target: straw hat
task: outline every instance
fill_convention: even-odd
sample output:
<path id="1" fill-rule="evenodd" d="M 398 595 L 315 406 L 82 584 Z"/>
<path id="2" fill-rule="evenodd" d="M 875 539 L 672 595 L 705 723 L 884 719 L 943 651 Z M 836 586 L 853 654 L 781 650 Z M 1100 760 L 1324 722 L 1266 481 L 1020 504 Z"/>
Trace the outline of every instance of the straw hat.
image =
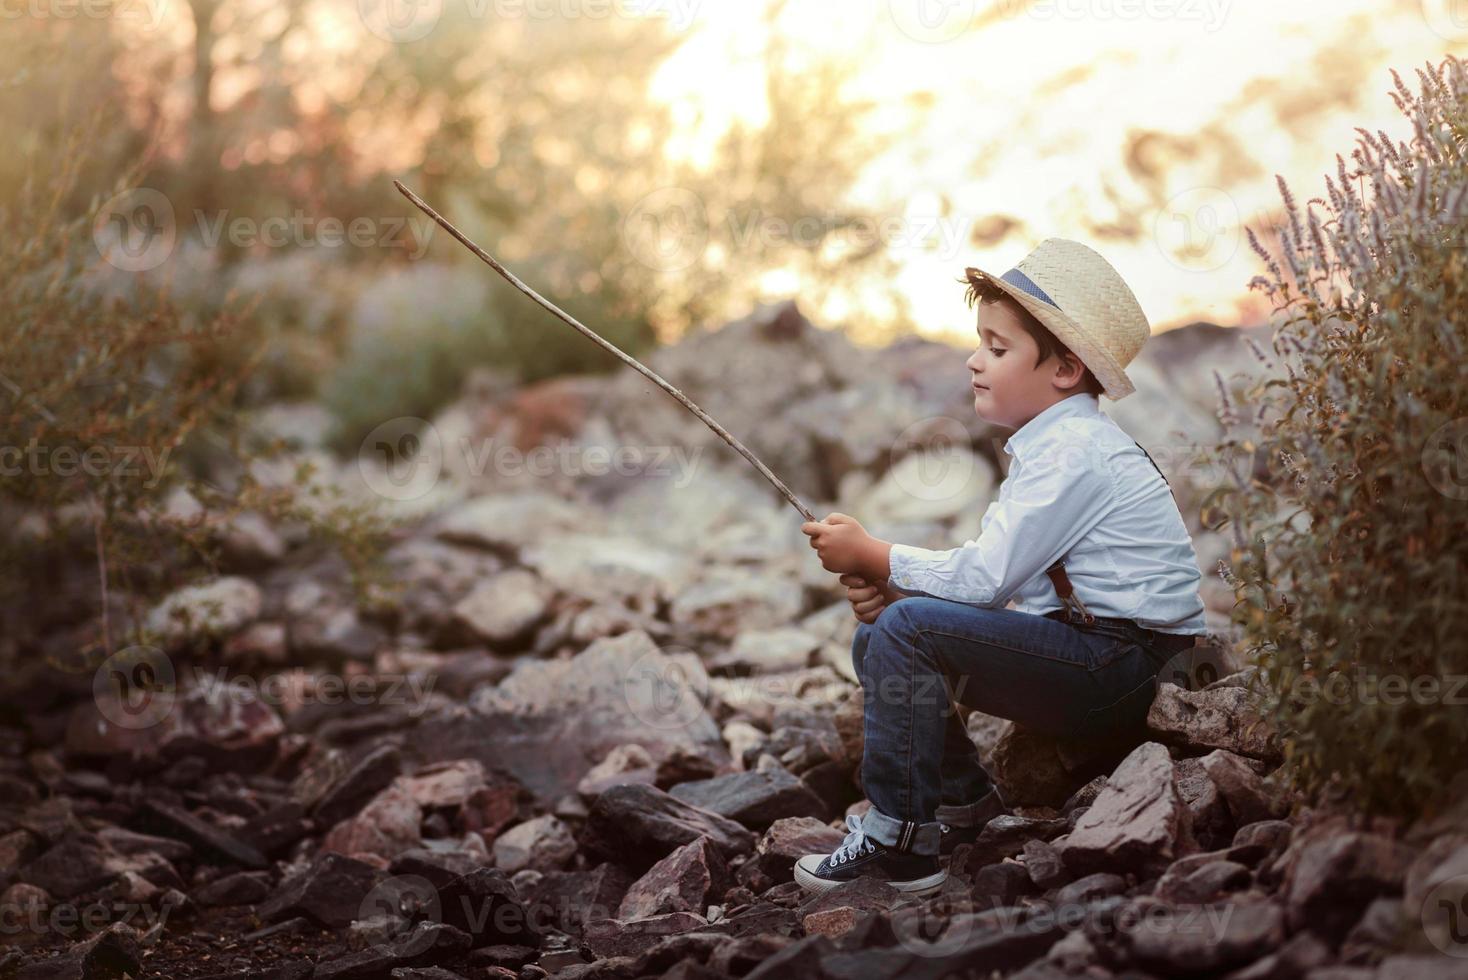
<path id="1" fill-rule="evenodd" d="M 1015 267 L 998 276 L 976 268 L 979 277 L 993 284 L 1028 310 L 1091 370 L 1109 398 L 1117 401 L 1136 390 L 1124 370 L 1150 336 L 1150 325 L 1133 293 L 1115 269 L 1093 249 L 1072 240 L 1050 238 L 1043 241 Z"/>

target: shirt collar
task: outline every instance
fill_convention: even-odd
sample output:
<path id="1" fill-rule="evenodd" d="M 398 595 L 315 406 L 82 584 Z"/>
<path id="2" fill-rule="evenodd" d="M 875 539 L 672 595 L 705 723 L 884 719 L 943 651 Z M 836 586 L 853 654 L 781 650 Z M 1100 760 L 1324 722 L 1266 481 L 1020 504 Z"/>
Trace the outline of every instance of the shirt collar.
<path id="1" fill-rule="evenodd" d="M 1082 392 L 1066 398 L 1048 407 L 1015 431 L 1006 442 L 1003 448 L 1011 456 L 1021 453 L 1039 439 L 1045 430 L 1063 418 L 1082 415 L 1093 415 L 1099 412 L 1099 398 L 1093 394 Z"/>

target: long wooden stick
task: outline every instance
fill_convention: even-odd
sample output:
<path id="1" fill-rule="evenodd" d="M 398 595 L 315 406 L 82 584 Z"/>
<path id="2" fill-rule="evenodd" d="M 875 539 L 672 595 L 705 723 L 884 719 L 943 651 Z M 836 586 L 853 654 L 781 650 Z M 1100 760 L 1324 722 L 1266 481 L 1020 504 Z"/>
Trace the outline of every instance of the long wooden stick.
<path id="1" fill-rule="evenodd" d="M 766 478 L 801 514 L 808 521 L 818 521 L 814 515 L 768 467 L 716 421 L 675 387 L 640 362 L 583 325 L 532 289 L 466 236 L 398 180 L 394 180 L 395 187 L 414 204 L 514 286 L 564 322 L 571 326 L 661 387 L 708 426 L 718 436 L 738 452 Z"/>

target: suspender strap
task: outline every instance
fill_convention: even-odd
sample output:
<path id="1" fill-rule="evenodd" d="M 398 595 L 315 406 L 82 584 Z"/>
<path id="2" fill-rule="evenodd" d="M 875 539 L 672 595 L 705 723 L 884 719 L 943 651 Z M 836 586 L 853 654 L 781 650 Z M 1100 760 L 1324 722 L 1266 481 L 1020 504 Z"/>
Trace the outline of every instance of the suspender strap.
<path id="1" fill-rule="evenodd" d="M 1058 559 L 1045 572 L 1050 579 L 1061 602 L 1063 607 L 1067 612 L 1067 621 L 1078 619 L 1088 625 L 1095 622 L 1095 618 L 1074 593 L 1073 587 L 1064 568 L 1063 561 Z M 1139 448 L 1153 465 L 1176 500 L 1175 493 L 1165 475 L 1144 447 L 1134 440 Z"/>

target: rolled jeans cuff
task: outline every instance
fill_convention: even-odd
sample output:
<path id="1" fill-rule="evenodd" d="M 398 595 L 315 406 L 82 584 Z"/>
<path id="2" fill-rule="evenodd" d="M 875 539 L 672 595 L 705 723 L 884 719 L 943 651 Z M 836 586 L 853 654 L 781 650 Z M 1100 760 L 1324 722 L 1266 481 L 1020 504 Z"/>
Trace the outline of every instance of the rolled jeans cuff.
<path id="1" fill-rule="evenodd" d="M 901 852 L 923 855 L 939 855 L 941 844 L 941 824 L 937 821 L 922 823 L 899 820 L 882 813 L 872 806 L 862 819 L 862 830 L 869 837 L 887 847 Z"/>
<path id="2" fill-rule="evenodd" d="M 983 827 L 992 819 L 1003 812 L 1005 805 L 996 786 L 974 803 L 959 805 L 939 805 L 934 816 L 938 822 L 954 827 Z"/>

